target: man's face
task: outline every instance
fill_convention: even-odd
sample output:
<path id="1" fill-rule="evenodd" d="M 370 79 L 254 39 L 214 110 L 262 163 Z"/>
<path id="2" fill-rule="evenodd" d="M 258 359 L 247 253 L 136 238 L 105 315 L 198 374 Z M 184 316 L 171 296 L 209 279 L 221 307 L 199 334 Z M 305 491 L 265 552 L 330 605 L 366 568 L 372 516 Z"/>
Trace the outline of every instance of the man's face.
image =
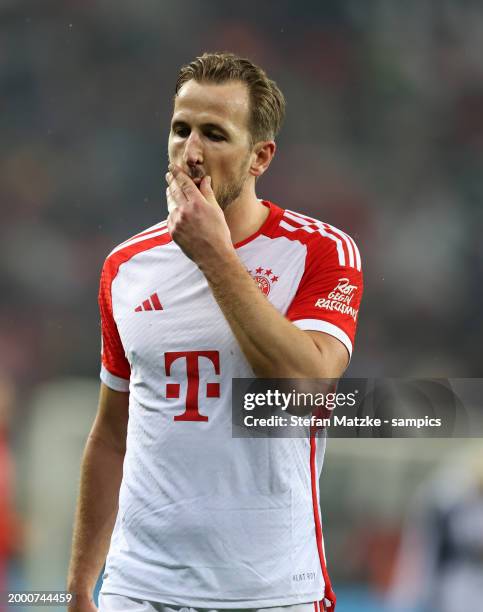
<path id="1" fill-rule="evenodd" d="M 252 148 L 248 127 L 249 107 L 249 97 L 246 85 L 238 81 L 231 81 L 223 84 L 199 83 L 192 79 L 183 85 L 176 96 L 168 145 L 169 161 L 179 166 L 199 185 L 203 176 L 210 175 L 212 180 L 212 187 L 218 203 L 223 210 L 239 196 L 249 175 L 250 160 Z"/>

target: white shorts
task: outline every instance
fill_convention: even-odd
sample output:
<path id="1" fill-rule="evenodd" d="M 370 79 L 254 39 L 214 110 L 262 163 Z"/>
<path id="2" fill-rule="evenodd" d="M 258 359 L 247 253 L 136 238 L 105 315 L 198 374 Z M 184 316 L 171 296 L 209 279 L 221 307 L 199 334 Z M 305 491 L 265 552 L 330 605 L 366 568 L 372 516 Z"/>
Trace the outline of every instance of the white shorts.
<path id="1" fill-rule="evenodd" d="M 297 604 L 279 607 L 241 609 L 231 610 L 225 609 L 197 608 L 167 605 L 157 602 L 152 602 L 124 596 L 106 593 L 100 593 L 99 598 L 99 612 L 202 612 L 269 612 L 314 612 L 314 603 Z M 317 604 L 317 611 L 319 609 Z"/>

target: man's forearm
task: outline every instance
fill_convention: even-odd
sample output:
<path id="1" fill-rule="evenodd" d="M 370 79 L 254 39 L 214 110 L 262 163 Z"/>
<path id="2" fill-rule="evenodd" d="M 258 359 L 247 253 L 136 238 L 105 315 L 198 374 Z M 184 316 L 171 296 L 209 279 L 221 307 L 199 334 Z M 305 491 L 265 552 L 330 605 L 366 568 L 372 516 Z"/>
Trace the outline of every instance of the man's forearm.
<path id="1" fill-rule="evenodd" d="M 347 364 L 346 350 L 337 339 L 326 340 L 330 336 L 313 330 L 305 332 L 299 329 L 282 315 L 259 291 L 238 257 L 232 243 L 233 235 L 229 227 L 226 216 L 216 200 L 209 175 L 204 177 L 198 187 L 181 167 L 171 164 L 166 178 L 168 183 L 167 197 L 170 213 L 168 219 L 168 229 L 173 239 L 185 254 L 197 264 L 205 276 L 216 300 L 256 376 L 270 378 L 338 378 Z M 255 209 L 260 209 L 254 192 L 248 208 L 252 217 L 261 219 Z M 235 225 L 235 219 L 231 215 L 231 225 Z"/>
<path id="2" fill-rule="evenodd" d="M 240 346 L 256 375 L 260 377 L 289 377 L 293 378 L 304 377 L 324 377 L 324 360 L 311 338 L 285 318 L 262 294 L 244 268 L 235 251 L 226 253 L 226 259 L 204 262 L 200 267 L 208 282 L 215 298 L 230 326 Z"/>
<path id="3" fill-rule="evenodd" d="M 106 557 L 117 512 L 124 454 L 91 434 L 87 443 L 82 464 L 80 491 L 75 521 L 71 560 L 68 579 L 68 589 L 78 594 L 91 594 Z"/>

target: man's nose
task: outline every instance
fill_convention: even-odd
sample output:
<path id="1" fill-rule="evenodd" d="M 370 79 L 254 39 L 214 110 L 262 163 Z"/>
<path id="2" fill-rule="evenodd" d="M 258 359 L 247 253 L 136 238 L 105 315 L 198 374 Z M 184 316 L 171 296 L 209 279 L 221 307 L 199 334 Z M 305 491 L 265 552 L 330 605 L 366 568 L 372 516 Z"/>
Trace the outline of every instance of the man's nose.
<path id="1" fill-rule="evenodd" d="M 196 133 L 192 131 L 190 135 L 186 141 L 185 146 L 183 157 L 183 161 L 190 166 L 203 163 L 203 156 L 202 145 L 201 141 L 199 137 Z"/>

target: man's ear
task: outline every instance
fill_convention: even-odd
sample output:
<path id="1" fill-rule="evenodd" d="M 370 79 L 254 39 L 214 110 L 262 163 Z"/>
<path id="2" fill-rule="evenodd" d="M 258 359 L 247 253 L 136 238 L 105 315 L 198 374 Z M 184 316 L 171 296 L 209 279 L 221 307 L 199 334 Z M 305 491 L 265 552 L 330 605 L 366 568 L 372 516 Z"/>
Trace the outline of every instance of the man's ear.
<path id="1" fill-rule="evenodd" d="M 249 172 L 252 176 L 258 177 L 262 175 L 268 168 L 275 154 L 276 149 L 276 145 L 274 141 L 259 141 L 254 147 L 252 152 L 251 161 Z"/>

